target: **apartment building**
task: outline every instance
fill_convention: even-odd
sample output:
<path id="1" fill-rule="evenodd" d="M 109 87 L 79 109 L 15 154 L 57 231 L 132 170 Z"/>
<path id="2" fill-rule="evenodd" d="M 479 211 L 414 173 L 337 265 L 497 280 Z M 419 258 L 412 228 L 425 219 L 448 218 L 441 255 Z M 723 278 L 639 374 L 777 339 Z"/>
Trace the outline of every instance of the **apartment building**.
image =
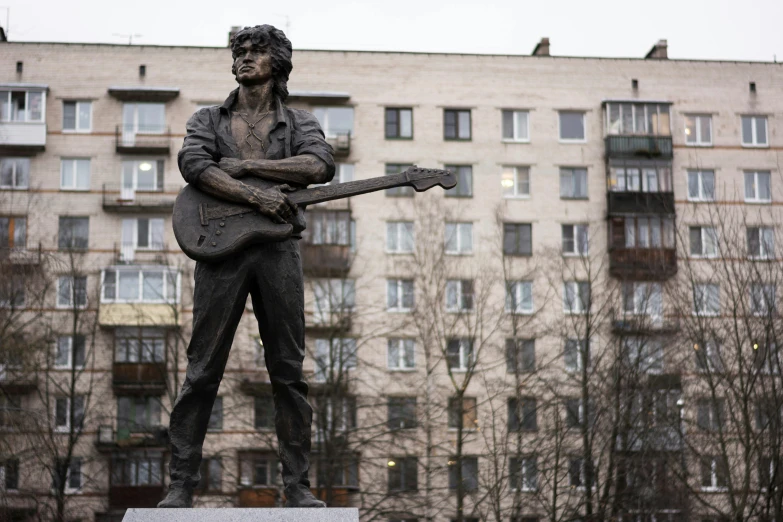
<path id="1" fill-rule="evenodd" d="M 773 259 L 783 184 L 779 175 L 783 130 L 783 69 L 779 63 L 668 60 L 665 40 L 640 59 L 552 57 L 545 38 L 531 56 L 296 50 L 288 104 L 315 113 L 335 151 L 336 183 L 397 173 L 412 165 L 452 169 L 460 181 L 454 189 L 416 194 L 407 186 L 310 207 L 301 250 L 307 286 L 307 371 L 316 412 L 312 483 L 329 504 L 358 506 L 365 520 L 577 520 L 595 513 L 609 473 L 624 480 L 612 515 L 618 520 L 717 520 L 732 508 L 725 459 L 698 455 L 698 430 L 684 430 L 683 422 L 705 429 L 719 424 L 718 401 L 694 375 L 715 358 L 716 342 L 697 343 L 682 318 L 719 317 L 729 291 L 701 271 L 720 254 L 717 217 L 746 210 L 747 263 Z M 5 321 L 40 342 L 27 367 L 6 354 L 3 361 L 3 513 L 14 521 L 62 504 L 68 520 L 119 521 L 127 507 L 153 507 L 163 495 L 166 480 L 168 411 L 184 376 L 192 310 L 194 264 L 178 249 L 171 227 L 171 210 L 182 181 L 175 161 L 189 116 L 200 107 L 220 104 L 234 87 L 228 48 L 3 42 L 0 64 L 0 223 Z M 270 387 L 250 301 L 236 338 L 206 439 L 198 506 L 280 506 Z M 587 384 L 611 374 L 589 373 L 616 344 L 637 349 L 633 361 L 647 365 L 640 377 L 653 392 L 656 415 L 674 418 L 634 482 L 605 459 L 615 442 L 584 453 L 585 441 L 598 441 Z M 775 308 L 775 282 L 747 289 L 756 313 Z M 36 419 L 37 436 L 15 423 L 13 414 Z M 663 485 L 661 490 L 640 494 L 639 481 Z M 763 460 L 767 478 L 775 477 L 773 461 Z M 59 469 L 65 496 L 53 493 Z M 544 444 L 562 438 L 562 453 Z M 773 491 L 754 481 L 747 491 Z M 661 469 L 682 462 L 668 479 Z M 623 455 L 642 452 L 632 442 Z M 707 492 L 709 502 L 688 500 Z M 682 294 L 692 301 L 683 315 Z M 48 450 L 31 450 L 45 439 Z"/>

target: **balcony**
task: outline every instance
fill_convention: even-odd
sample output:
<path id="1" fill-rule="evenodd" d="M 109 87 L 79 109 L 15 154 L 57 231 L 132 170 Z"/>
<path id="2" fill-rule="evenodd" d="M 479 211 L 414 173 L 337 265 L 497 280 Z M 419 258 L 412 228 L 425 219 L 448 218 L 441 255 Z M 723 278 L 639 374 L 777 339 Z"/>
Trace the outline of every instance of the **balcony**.
<path id="1" fill-rule="evenodd" d="M 605 138 L 606 154 L 607 158 L 652 158 L 669 159 L 673 158 L 672 139 L 670 136 L 623 135 L 610 135 Z"/>
<path id="2" fill-rule="evenodd" d="M 351 142 L 351 132 L 340 132 L 326 137 L 327 142 L 331 145 L 334 151 L 334 158 L 345 158 L 350 154 Z"/>
<path id="3" fill-rule="evenodd" d="M 314 277 L 338 277 L 346 275 L 349 272 L 351 264 L 351 257 L 350 246 L 346 245 L 317 245 L 302 242 L 301 246 L 301 250 L 303 270 L 305 274 Z"/>
<path id="4" fill-rule="evenodd" d="M 609 215 L 622 214 L 652 214 L 671 215 L 675 213 L 674 198 L 673 192 L 625 192 L 609 191 L 607 194 L 608 199 L 607 206 Z"/>
<path id="5" fill-rule="evenodd" d="M 41 244 L 40 243 L 35 247 L 30 249 L 26 248 L 8 248 L 0 247 L 0 263 L 13 265 L 22 267 L 27 266 L 31 267 L 40 265 L 43 257 Z"/>
<path id="6" fill-rule="evenodd" d="M 678 318 L 655 317 L 644 315 L 634 316 L 630 315 L 621 319 L 614 319 L 611 324 L 612 332 L 618 335 L 662 335 L 673 334 L 679 331 L 680 326 Z"/>
<path id="7" fill-rule="evenodd" d="M 610 275 L 621 280 L 661 281 L 673 277 L 677 271 L 676 249 L 622 248 L 611 248 L 609 253 L 610 261 Z"/>
<path id="8" fill-rule="evenodd" d="M 114 428 L 110 425 L 101 425 L 98 429 L 97 437 L 95 441 L 95 445 L 98 450 L 102 452 L 111 452 L 117 450 L 136 449 L 163 450 L 169 447 L 168 429 L 164 427 L 155 427 L 145 432 L 137 432 L 131 433 L 126 429 L 122 429 L 115 432 Z"/>
<path id="9" fill-rule="evenodd" d="M 243 377 L 239 385 L 239 389 L 244 393 L 251 396 L 266 395 L 272 395 L 272 386 L 267 370 L 260 370 L 253 373 L 251 376 Z"/>
<path id="10" fill-rule="evenodd" d="M 165 186 L 162 190 L 142 190 L 124 187 L 120 184 L 104 184 L 102 192 L 102 204 L 105 212 L 134 213 L 145 212 L 170 214 L 173 210 L 174 202 L 179 191 L 183 187 L 176 185 Z"/>
<path id="11" fill-rule="evenodd" d="M 278 489 L 275 487 L 256 487 L 254 488 L 244 488 L 239 490 L 238 495 L 238 507 L 243 508 L 273 508 L 278 506 Z"/>
<path id="12" fill-rule="evenodd" d="M 165 392 L 166 388 L 166 367 L 164 363 L 127 363 L 113 362 L 113 387 L 115 394 L 161 394 Z"/>
<path id="13" fill-rule="evenodd" d="M 103 327 L 136 326 L 165 327 L 178 327 L 178 305 L 162 303 L 101 303 L 99 307 L 99 325 Z"/>
<path id="14" fill-rule="evenodd" d="M 326 312 L 322 311 L 316 312 L 309 310 L 305 310 L 305 327 L 308 332 L 313 334 L 324 333 L 342 333 L 350 331 L 352 323 L 352 311 L 336 312 Z"/>
<path id="15" fill-rule="evenodd" d="M 168 155 L 171 148 L 171 131 L 169 127 L 155 126 L 151 126 L 146 129 L 141 127 L 118 125 L 115 130 L 115 147 L 117 153 L 126 154 L 163 154 Z"/>
<path id="16" fill-rule="evenodd" d="M 168 264 L 167 254 L 168 250 L 167 244 L 163 243 L 152 243 L 147 247 L 140 247 L 134 243 L 115 243 L 114 248 L 115 260 L 115 264 L 121 264 L 162 265 Z"/>
<path id="17" fill-rule="evenodd" d="M 0 365 L 0 391 L 7 395 L 23 395 L 35 391 L 38 386 L 38 381 L 37 376 L 28 371 L 11 369 L 4 368 Z"/>
<path id="18" fill-rule="evenodd" d="M 31 155 L 45 150 L 47 130 L 46 123 L 42 122 L 0 122 L 0 152 L 4 155 Z"/>

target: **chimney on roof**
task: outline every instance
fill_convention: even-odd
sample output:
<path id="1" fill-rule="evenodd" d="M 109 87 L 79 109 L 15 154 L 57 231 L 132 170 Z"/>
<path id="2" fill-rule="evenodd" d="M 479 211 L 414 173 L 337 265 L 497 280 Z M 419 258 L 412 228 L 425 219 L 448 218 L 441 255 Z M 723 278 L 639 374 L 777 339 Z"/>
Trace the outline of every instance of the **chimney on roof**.
<path id="1" fill-rule="evenodd" d="M 239 32 L 242 28 L 242 26 L 232 26 L 229 33 L 228 43 L 228 47 L 230 47 L 233 39 L 237 32 Z"/>
<path id="2" fill-rule="evenodd" d="M 532 56 L 550 56 L 550 41 L 548 37 L 543 37 L 533 50 Z"/>
<path id="3" fill-rule="evenodd" d="M 668 59 L 667 44 L 667 39 L 661 39 L 655 44 L 645 57 L 645 59 L 659 59 L 663 60 Z"/>

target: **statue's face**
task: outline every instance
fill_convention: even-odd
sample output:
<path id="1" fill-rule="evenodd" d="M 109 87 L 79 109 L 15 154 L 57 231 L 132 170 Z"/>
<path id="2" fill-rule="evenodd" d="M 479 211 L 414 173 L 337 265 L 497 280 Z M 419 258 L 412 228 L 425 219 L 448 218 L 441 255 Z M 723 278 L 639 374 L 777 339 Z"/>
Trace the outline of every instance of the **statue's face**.
<path id="1" fill-rule="evenodd" d="M 253 45 L 249 40 L 245 40 L 235 52 L 234 65 L 236 72 L 236 79 L 239 83 L 246 84 L 255 84 L 264 83 L 272 78 L 272 65 L 268 46 L 262 47 Z"/>

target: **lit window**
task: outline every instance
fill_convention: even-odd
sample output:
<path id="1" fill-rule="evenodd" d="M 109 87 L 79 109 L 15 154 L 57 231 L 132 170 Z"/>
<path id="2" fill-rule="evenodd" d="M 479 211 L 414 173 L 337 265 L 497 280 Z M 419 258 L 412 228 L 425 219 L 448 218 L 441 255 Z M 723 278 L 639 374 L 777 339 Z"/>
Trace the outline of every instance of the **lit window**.
<path id="1" fill-rule="evenodd" d="M 707 146 L 712 145 L 712 119 L 711 115 L 694 115 L 685 115 L 685 138 L 686 144 L 696 146 Z"/>
<path id="2" fill-rule="evenodd" d="M 502 170 L 501 179 L 502 194 L 504 198 L 522 198 L 530 196 L 530 171 L 528 167 L 504 166 Z"/>

